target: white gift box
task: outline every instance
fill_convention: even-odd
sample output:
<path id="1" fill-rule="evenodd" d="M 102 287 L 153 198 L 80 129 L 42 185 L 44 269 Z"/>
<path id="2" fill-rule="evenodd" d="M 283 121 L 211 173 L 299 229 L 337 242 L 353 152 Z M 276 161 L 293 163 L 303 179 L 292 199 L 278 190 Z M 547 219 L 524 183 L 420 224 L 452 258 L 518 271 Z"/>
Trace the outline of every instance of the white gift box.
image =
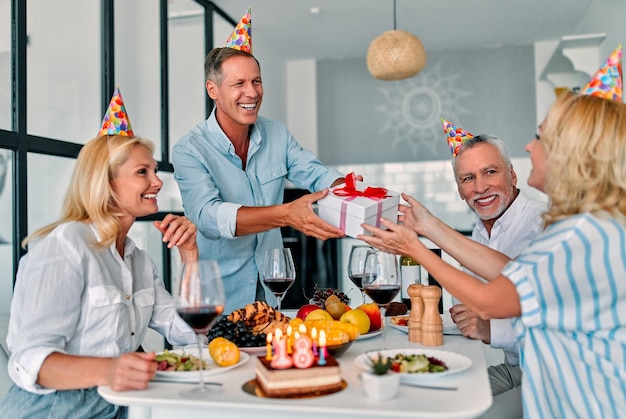
<path id="1" fill-rule="evenodd" d="M 387 190 L 385 198 L 360 196 L 370 185 L 357 181 L 354 186 L 358 194 L 343 196 L 345 184 L 339 185 L 331 189 L 328 196 L 318 201 L 318 215 L 325 221 L 341 229 L 348 236 L 356 238 L 359 234 L 370 235 L 360 225 L 364 223 L 375 226 L 381 227 L 380 222 L 381 217 L 397 222 L 398 208 L 401 193 Z"/>

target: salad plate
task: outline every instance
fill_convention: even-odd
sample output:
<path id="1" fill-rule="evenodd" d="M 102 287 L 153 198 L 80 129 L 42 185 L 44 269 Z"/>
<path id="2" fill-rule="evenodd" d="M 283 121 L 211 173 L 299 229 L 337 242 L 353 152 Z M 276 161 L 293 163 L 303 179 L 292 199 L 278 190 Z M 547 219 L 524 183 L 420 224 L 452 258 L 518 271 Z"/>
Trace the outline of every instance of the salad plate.
<path id="1" fill-rule="evenodd" d="M 208 349 L 205 347 L 203 351 L 202 358 L 205 361 L 206 367 L 203 371 L 203 378 L 205 378 L 221 374 L 238 367 L 248 361 L 249 357 L 248 353 L 240 351 L 240 358 L 238 363 L 227 367 L 220 367 L 214 362 L 208 353 Z M 199 382 L 199 371 L 156 371 L 156 375 L 153 381 L 190 382 Z M 180 349 L 170 350 L 169 353 L 180 354 L 188 354 L 198 357 L 198 350 L 196 346 L 189 346 Z"/>
<path id="2" fill-rule="evenodd" d="M 358 356 L 355 360 L 355 364 L 360 368 L 364 370 L 369 370 L 371 365 L 370 358 L 375 357 L 379 355 L 394 358 L 397 354 L 410 355 L 416 355 L 423 354 L 429 357 L 434 357 L 441 361 L 447 366 L 447 370 L 439 372 L 409 373 L 405 372 L 399 373 L 401 382 L 408 383 L 419 383 L 446 376 L 462 372 L 470 368 L 472 364 L 471 359 L 463 355 L 457 353 L 439 350 L 420 348 L 402 348 L 400 349 L 393 349 L 369 352 Z"/>

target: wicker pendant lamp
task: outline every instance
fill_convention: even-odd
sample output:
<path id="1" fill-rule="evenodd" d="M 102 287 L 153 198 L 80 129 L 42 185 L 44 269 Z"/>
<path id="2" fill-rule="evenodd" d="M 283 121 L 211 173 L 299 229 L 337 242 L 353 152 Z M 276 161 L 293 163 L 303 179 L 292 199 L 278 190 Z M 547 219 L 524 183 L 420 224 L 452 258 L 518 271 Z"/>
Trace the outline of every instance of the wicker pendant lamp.
<path id="1" fill-rule="evenodd" d="M 417 75 L 424 67 L 427 60 L 427 54 L 421 41 L 414 35 L 408 32 L 396 29 L 396 0 L 393 0 L 393 6 L 394 30 L 388 31 L 374 39 L 370 44 L 367 55 L 366 61 L 368 70 L 374 78 L 384 80 L 401 80 Z"/>

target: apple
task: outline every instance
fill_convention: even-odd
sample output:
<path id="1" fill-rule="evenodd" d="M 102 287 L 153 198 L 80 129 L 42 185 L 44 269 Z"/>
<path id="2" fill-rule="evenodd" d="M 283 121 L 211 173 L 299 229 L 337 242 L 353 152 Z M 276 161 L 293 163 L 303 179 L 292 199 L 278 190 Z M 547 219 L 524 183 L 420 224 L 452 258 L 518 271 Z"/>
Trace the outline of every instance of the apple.
<path id="1" fill-rule="evenodd" d="M 310 312 L 305 318 L 305 322 L 311 320 L 334 320 L 330 314 L 326 311 L 320 308 Z"/>
<path id="2" fill-rule="evenodd" d="M 368 314 L 361 310 L 357 308 L 357 309 L 347 311 L 340 317 L 340 321 L 352 324 L 358 327 L 360 334 L 363 335 L 369 332 L 371 322 Z"/>
<path id="3" fill-rule="evenodd" d="M 314 310 L 320 309 L 322 308 L 317 305 L 313 304 L 306 304 L 299 309 L 296 315 L 297 318 L 299 318 L 304 321 L 307 315 Z"/>
<path id="4" fill-rule="evenodd" d="M 359 306 L 356 308 L 365 312 L 369 316 L 370 322 L 370 332 L 375 331 L 381 328 L 381 315 L 379 307 L 374 303 L 367 303 Z"/>

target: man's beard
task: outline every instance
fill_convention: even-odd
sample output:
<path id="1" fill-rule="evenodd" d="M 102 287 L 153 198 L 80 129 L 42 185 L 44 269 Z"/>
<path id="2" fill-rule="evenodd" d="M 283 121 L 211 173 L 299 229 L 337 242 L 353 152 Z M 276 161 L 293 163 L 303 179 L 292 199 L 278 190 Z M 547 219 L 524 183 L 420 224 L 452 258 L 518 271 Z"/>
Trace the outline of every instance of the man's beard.
<path id="1" fill-rule="evenodd" d="M 501 192 L 497 192 L 489 195 L 497 197 L 495 199 L 499 200 L 499 205 L 494 209 L 490 209 L 488 213 L 482 212 L 480 207 L 476 206 L 476 201 L 485 197 L 472 198 L 470 202 L 470 207 L 476 214 L 481 220 L 489 220 L 497 218 L 501 216 L 505 212 L 509 205 L 510 204 L 506 202 L 504 194 Z"/>

